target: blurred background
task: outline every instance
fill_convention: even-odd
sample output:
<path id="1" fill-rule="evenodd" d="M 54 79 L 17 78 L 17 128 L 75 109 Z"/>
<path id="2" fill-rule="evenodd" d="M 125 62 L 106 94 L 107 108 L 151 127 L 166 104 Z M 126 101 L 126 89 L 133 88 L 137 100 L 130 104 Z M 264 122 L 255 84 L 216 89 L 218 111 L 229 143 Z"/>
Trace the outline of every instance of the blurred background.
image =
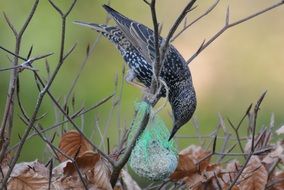
<path id="1" fill-rule="evenodd" d="M 189 65 L 195 86 L 198 99 L 198 106 L 194 116 L 199 124 L 201 134 L 207 135 L 219 124 L 218 114 L 231 119 L 234 123 L 238 122 L 251 102 L 255 102 L 262 93 L 267 90 L 267 95 L 261 107 L 258 123 L 259 126 L 269 125 L 271 113 L 275 114 L 275 125 L 280 126 L 284 124 L 284 87 L 283 73 L 284 69 L 284 21 L 284 7 L 280 7 L 247 22 L 230 29 L 223 34 L 195 59 Z M 116 91 L 117 97 L 121 96 L 121 103 L 113 108 L 112 100 L 75 121 L 82 126 L 83 130 L 95 143 L 100 144 L 101 140 L 97 127 L 103 132 L 105 127 L 108 127 L 107 137 L 109 137 L 111 147 L 116 146 L 118 139 L 118 127 L 129 127 L 133 116 L 135 102 L 139 101 L 142 95 L 141 91 L 125 83 L 122 73 L 124 62 L 117 50 L 111 43 L 104 38 L 100 38 L 92 55 L 85 66 L 73 93 L 75 104 L 74 108 L 70 105 L 71 114 L 83 107 L 87 108 Z M 67 20 L 66 35 L 66 51 L 77 43 L 76 49 L 67 59 L 51 87 L 51 91 L 62 104 L 79 70 L 86 54 L 86 47 L 94 43 L 98 34 L 90 29 L 71 23 L 76 20 L 98 23 L 105 23 L 106 15 L 101 5 L 108 2 L 103 0 L 98 1 L 84 0 L 77 3 Z M 279 1 L 253 0 L 249 1 L 241 0 L 221 1 L 221 2 L 213 12 L 185 32 L 172 43 L 179 50 L 186 60 L 195 52 L 204 39 L 208 39 L 218 31 L 224 24 L 227 6 L 230 5 L 231 21 L 235 21 Z M 46 0 L 42 0 L 23 38 L 21 50 L 21 55 L 25 57 L 33 44 L 33 56 L 54 52 L 48 59 L 51 72 L 55 67 L 58 61 L 60 42 L 60 17 Z M 148 6 L 141 0 L 112 0 L 111 6 L 128 17 L 152 27 L 151 13 Z M 166 36 L 169 29 L 188 1 L 180 0 L 174 2 L 170 0 L 164 0 L 157 3 L 158 20 L 163 24 L 162 36 Z M 16 0 L 0 0 L 0 6 L 1 12 L 5 12 L 16 28 L 20 28 L 31 8 L 33 1 L 29 0 L 20 1 Z M 20 92 L 25 109 L 31 115 L 34 108 L 38 93 L 31 71 L 20 72 Z M 36 136 L 27 141 L 20 159 L 25 161 L 37 159 L 46 160 L 45 144 Z M 46 95 L 39 114 L 48 114 L 40 121 L 41 127 L 46 128 L 62 120 L 62 116 Z M 2 15 L 0 21 L 0 45 L 10 50 L 15 50 L 15 41 L 13 35 Z M 9 71 L 0 72 L 0 115 L 2 120 L 9 80 Z M 21 134 L 25 131 L 25 126 L 19 118 L 20 111 L 16 108 L 12 144 L 17 143 Z M 198 7 L 187 16 L 189 22 L 206 10 L 214 1 L 209 0 L 197 1 Z M 191 121 L 176 134 L 194 136 L 195 130 Z M 167 105 L 160 115 L 171 129 L 170 107 Z M 41 76 L 48 78 L 44 61 L 34 62 L 34 67 L 38 69 Z M 0 68 L 10 67 L 10 63 L 6 53 L 0 50 Z M 196 139 L 188 138 L 177 139 L 180 149 L 193 143 L 199 143 Z M 53 1 L 65 10 L 72 1 L 58 1 Z M 242 129 L 243 134 L 247 133 L 245 124 Z M 54 143 L 58 143 L 60 133 L 59 132 Z M 65 128 L 72 128 L 69 124 L 65 124 Z M 53 132 L 45 133 L 52 136 Z"/>

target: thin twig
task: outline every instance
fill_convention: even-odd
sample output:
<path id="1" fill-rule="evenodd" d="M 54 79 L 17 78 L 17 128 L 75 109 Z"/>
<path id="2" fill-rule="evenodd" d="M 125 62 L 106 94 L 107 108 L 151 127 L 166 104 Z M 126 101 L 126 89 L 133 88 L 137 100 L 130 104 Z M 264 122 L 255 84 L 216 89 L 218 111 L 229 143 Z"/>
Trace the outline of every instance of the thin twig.
<path id="1" fill-rule="evenodd" d="M 11 71 L 9 85 L 7 96 L 7 97 L 4 114 L 2 121 L 0 132 L 0 144 L 2 145 L 0 155 L 0 161 L 1 163 L 5 155 L 8 147 L 10 143 L 11 133 L 12 135 L 13 120 L 14 110 L 15 90 L 17 87 L 18 72 L 15 68 Z M 9 21 L 8 17 L 4 14 L 6 21 L 13 32 L 16 40 L 15 50 L 13 54 L 17 55 L 19 54 L 21 45 L 22 37 L 34 14 L 38 5 L 39 1 L 40 0 L 35 0 L 35 1 L 29 14 L 19 32 L 16 31 L 14 25 Z M 2 179 L 2 183 L 0 187 L 0 189 L 1 189 L 5 188 L 10 174 L 14 166 L 10 164 L 10 167 L 6 176 Z M 16 56 L 15 55 L 12 66 L 15 67 L 18 65 L 18 57 Z M 15 158 L 16 161 L 18 158 Z M 14 161 L 15 164 L 17 162 L 15 161 Z"/>
<path id="2" fill-rule="evenodd" d="M 190 23 L 184 26 L 184 28 L 174 36 L 171 40 L 172 43 L 177 37 L 178 37 L 185 31 L 194 24 L 210 13 L 211 11 L 215 9 L 215 8 L 220 1 L 221 0 L 216 0 L 206 11 Z"/>
<path id="3" fill-rule="evenodd" d="M 251 150 L 248 156 L 247 157 L 245 162 L 242 168 L 241 168 L 236 176 L 230 185 L 227 189 L 227 190 L 231 190 L 237 182 L 240 177 L 242 174 L 242 173 L 247 166 L 251 158 L 254 154 L 255 153 L 255 149 L 260 141 L 261 137 L 265 132 L 265 131 L 261 134 L 256 143 L 254 143 L 255 134 L 256 126 L 256 121 L 254 121 L 252 122 L 253 126 L 252 125 L 253 130 L 252 137 Z M 256 120 L 259 109 L 260 106 L 265 96 L 266 92 L 264 92 L 260 97 L 257 102 L 254 109 L 254 119 Z"/>
<path id="4" fill-rule="evenodd" d="M 72 125 L 80 134 L 80 135 L 84 137 L 93 148 L 99 152 L 102 156 L 108 160 L 110 164 L 114 165 L 113 161 L 102 151 L 88 139 L 85 135 L 75 123 L 73 120 L 64 110 L 59 104 L 52 94 L 50 93 L 48 89 L 47 90 L 46 92 L 56 106 L 60 111 L 67 119 Z M 35 72 L 34 73 L 35 75 L 41 84 L 44 85 L 43 81 L 42 80 L 39 75 Z"/>
<path id="5" fill-rule="evenodd" d="M 44 97 L 48 91 L 63 63 L 64 48 L 65 40 L 65 36 L 66 18 L 74 6 L 75 3 L 73 3 L 70 8 L 65 15 L 61 15 L 62 17 L 61 39 L 60 52 L 59 60 L 57 65 L 54 71 L 49 80 L 42 90 L 39 94 L 37 100 L 34 110 L 33 114 L 29 120 L 29 124 L 22 137 L 19 145 L 14 157 L 11 161 L 10 163 L 10 167 L 6 175 L 3 179 L 1 184 L 0 189 L 2 189 L 7 186 L 6 185 L 12 171 L 20 155 L 20 154 L 28 136 L 36 121 L 37 115 L 41 106 Z M 33 6 L 32 10 L 22 28 L 19 33 L 19 35 L 17 39 L 20 39 L 17 44 L 18 44 L 18 49 L 16 49 L 15 54 L 19 55 L 19 50 L 21 39 L 22 36 L 30 21 L 33 16 L 39 1 L 40 0 L 36 0 Z M 19 59 L 17 58 L 15 57 L 15 59 Z"/>
<path id="6" fill-rule="evenodd" d="M 155 94 L 157 89 L 159 85 L 159 81 L 158 80 L 161 67 L 160 58 L 160 52 L 159 35 L 159 25 L 157 20 L 156 9 L 156 0 L 152 0 L 150 6 L 152 18 L 153 24 L 154 34 L 154 38 L 155 56 L 155 62 L 153 68 L 153 76 L 151 84 L 151 93 L 154 94 Z"/>
<path id="7" fill-rule="evenodd" d="M 108 96 L 101 100 L 97 103 L 89 108 L 81 111 L 78 112 L 80 113 L 76 113 L 71 116 L 69 116 L 73 119 L 74 119 L 97 108 L 105 103 L 112 98 L 113 98 L 114 94 L 113 94 L 109 96 Z M 69 121 L 70 120 L 66 119 L 62 121 L 53 125 L 42 130 L 39 132 L 43 133 L 51 130 L 57 128 L 63 124 L 69 122 Z M 34 133 L 30 135 L 29 135 L 27 139 L 31 139 L 29 138 L 36 136 L 37 134 L 38 133 Z M 15 149 L 18 145 L 19 147 L 19 143 L 15 145 L 10 149 L 10 151 Z"/>
<path id="8" fill-rule="evenodd" d="M 162 63 L 161 64 L 161 68 L 163 67 L 163 65 L 162 65 L 166 55 L 168 49 L 170 44 L 170 39 L 171 41 L 172 37 L 176 31 L 178 27 L 187 14 L 191 11 L 194 4 L 195 4 L 196 0 L 191 0 L 185 7 L 178 17 L 173 25 L 170 30 L 162 47 L 161 48 L 161 59 Z M 160 68 L 160 73 L 161 71 L 162 70 Z"/>
<path id="9" fill-rule="evenodd" d="M 250 20 L 273 9 L 278 7 L 284 4 L 284 2 L 283 0 L 259 11 L 241 19 L 236 21 L 232 23 L 228 23 L 229 18 L 228 11 L 226 13 L 226 20 L 225 24 L 219 31 L 203 44 L 201 48 L 197 51 L 187 60 L 187 64 L 191 63 L 201 52 L 205 49 L 214 41 L 224 32 L 228 29 L 234 26 L 238 25 L 242 23 Z"/>

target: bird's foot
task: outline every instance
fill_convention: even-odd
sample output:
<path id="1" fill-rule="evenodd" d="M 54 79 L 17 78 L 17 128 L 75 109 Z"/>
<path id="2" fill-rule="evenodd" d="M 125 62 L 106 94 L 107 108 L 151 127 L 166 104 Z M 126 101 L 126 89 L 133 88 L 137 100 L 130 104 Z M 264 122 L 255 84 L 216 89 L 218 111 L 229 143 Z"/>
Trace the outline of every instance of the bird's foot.
<path id="1" fill-rule="evenodd" d="M 144 91 L 147 89 L 143 84 L 137 81 L 136 80 L 137 75 L 136 75 L 134 71 L 130 69 L 131 70 L 128 70 L 126 75 L 125 78 L 125 79 L 127 82 L 128 83 L 133 86 L 138 87 L 138 88 L 143 90 Z"/>

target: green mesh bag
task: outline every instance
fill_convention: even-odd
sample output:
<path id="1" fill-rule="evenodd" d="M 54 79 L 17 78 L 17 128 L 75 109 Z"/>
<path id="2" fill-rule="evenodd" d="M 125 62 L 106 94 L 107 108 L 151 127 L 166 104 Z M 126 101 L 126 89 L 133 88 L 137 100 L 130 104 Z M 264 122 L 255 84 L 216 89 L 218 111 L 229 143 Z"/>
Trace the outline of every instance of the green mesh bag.
<path id="1" fill-rule="evenodd" d="M 176 168 L 178 161 L 177 152 L 175 144 L 173 140 L 169 141 L 168 140 L 170 134 L 167 128 L 162 120 L 155 114 L 150 113 L 150 119 L 148 124 L 146 128 L 142 134 L 138 139 L 130 157 L 129 164 L 133 171 L 140 176 L 145 177 L 151 180 L 162 180 L 168 177 L 173 173 Z M 132 125 L 129 136 L 128 141 L 130 141 L 140 125 L 142 121 L 144 114 L 151 111 L 151 107 L 145 102 L 141 102 L 136 104 L 137 115 Z"/>

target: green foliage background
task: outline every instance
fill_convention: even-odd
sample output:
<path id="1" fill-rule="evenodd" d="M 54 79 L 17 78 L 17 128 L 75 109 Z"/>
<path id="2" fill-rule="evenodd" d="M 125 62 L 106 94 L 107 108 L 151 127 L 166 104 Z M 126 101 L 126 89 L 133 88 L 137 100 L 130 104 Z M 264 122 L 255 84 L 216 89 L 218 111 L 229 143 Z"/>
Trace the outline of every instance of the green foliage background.
<path id="1" fill-rule="evenodd" d="M 283 77 L 284 65 L 284 39 L 283 6 L 268 13 L 241 25 L 233 28 L 226 32 L 212 44 L 192 62 L 190 66 L 198 97 L 198 105 L 195 116 L 198 120 L 202 134 L 209 134 L 218 125 L 218 113 L 237 122 L 243 114 L 250 103 L 255 102 L 263 91 L 268 90 L 267 96 L 262 106 L 259 122 L 260 126 L 268 124 L 271 112 L 275 113 L 276 127 L 284 123 L 283 101 L 284 93 L 284 81 Z M 116 73 L 118 77 L 118 90 L 124 81 L 121 73 L 124 62 L 115 47 L 102 37 L 94 52 L 83 71 L 75 90 L 76 108 L 89 107 L 101 99 L 114 92 Z M 97 33 L 87 28 L 72 24 L 76 20 L 104 23 L 106 15 L 101 5 L 108 2 L 102 0 L 98 1 L 90 0 L 79 0 L 67 21 L 66 49 L 71 48 L 74 43 L 78 43 L 74 52 L 66 61 L 53 84 L 51 92 L 63 102 L 64 97 L 67 93 L 85 55 L 87 45 L 93 43 L 97 37 Z M 26 55 L 31 45 L 34 47 L 33 56 L 54 52 L 54 55 L 48 59 L 52 71 L 55 67 L 58 59 L 60 40 L 60 17 L 46 0 L 41 0 L 37 11 L 24 36 L 20 55 Z M 135 102 L 139 100 L 141 96 L 140 90 L 126 84 L 123 87 L 121 106 L 116 107 L 109 122 L 109 117 L 112 105 L 111 101 L 92 112 L 85 114 L 84 131 L 89 136 L 94 133 L 93 141 L 100 143 L 100 136 L 94 126 L 95 116 L 98 120 L 102 131 L 107 124 L 110 128 L 108 134 L 112 148 L 117 142 L 117 122 L 122 127 L 129 127 L 133 115 Z M 227 2 L 221 2 L 213 13 L 195 25 L 177 39 L 174 44 L 187 60 L 196 50 L 204 39 L 209 39 L 224 23 Z M 152 26 L 150 9 L 140 0 L 113 0 L 110 5 L 123 14 L 148 26 Z M 33 0 L 0 0 L 0 10 L 5 12 L 18 29 L 22 25 L 32 5 Z M 174 1 L 168 0 L 162 0 L 157 3 L 158 20 L 163 23 L 162 35 L 166 35 L 168 30 L 187 1 L 183 0 Z M 31 114 L 35 105 L 38 92 L 31 72 L 27 71 L 20 74 L 21 82 L 21 97 L 27 112 Z M 251 1 L 239 0 L 229 1 L 232 20 L 240 18 L 278 1 L 255 0 Z M 37 159 L 45 160 L 46 151 L 44 151 L 45 145 L 38 137 L 28 140 L 20 159 L 25 161 Z M 12 34 L 4 20 L 2 15 L 0 21 L 0 45 L 13 51 L 15 41 Z M 45 128 L 56 122 L 55 109 L 50 99 L 46 96 L 40 114 L 48 113 L 40 123 Z M 2 119 L 9 79 L 9 72 L 0 72 L 0 115 Z M 15 144 L 18 140 L 18 135 L 23 133 L 25 126 L 16 115 L 21 112 L 17 109 L 16 110 L 12 143 Z M 189 21 L 207 8 L 213 1 L 199 1 L 196 11 L 189 14 Z M 195 131 L 190 122 L 179 131 L 179 135 L 195 135 Z M 9 67 L 10 63 L 5 52 L 0 51 L 0 68 Z M 170 107 L 168 106 L 160 114 L 167 123 L 171 129 Z M 42 76 L 47 76 L 43 60 L 34 64 Z M 181 148 L 197 141 L 193 139 L 187 138 L 178 140 Z M 69 7 L 71 0 L 53 1 L 63 8 Z M 77 125 L 82 125 L 81 119 L 76 119 Z M 244 135 L 247 130 L 243 128 Z M 75 111 L 70 108 L 70 113 Z"/>

